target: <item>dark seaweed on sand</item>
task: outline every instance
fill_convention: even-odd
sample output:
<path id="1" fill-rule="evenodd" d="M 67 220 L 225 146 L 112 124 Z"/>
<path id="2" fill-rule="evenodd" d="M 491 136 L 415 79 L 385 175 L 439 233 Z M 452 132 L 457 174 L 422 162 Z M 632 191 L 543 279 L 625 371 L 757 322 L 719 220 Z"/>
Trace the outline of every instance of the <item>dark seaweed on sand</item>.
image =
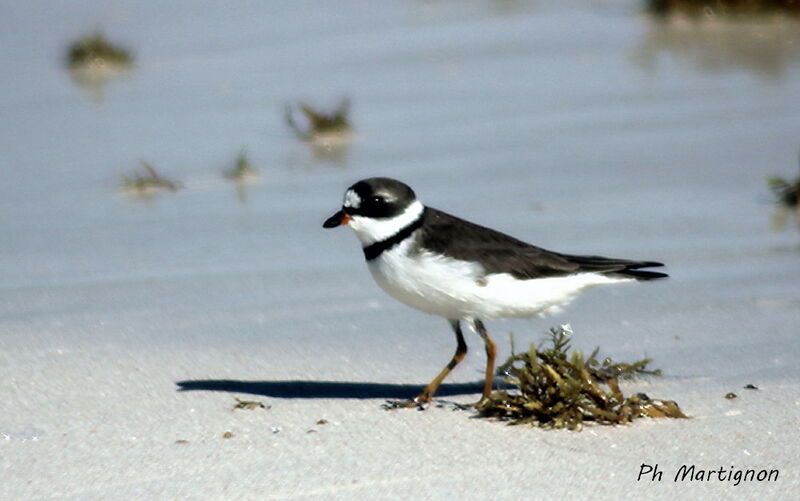
<path id="1" fill-rule="evenodd" d="M 352 132 L 352 128 L 349 117 L 350 107 L 350 102 L 349 98 L 343 98 L 337 108 L 329 112 L 320 111 L 312 108 L 308 105 L 300 102 L 297 107 L 304 116 L 308 122 L 308 126 L 305 130 L 296 123 L 292 106 L 287 106 L 285 112 L 285 118 L 290 128 L 296 133 L 298 137 L 304 140 L 312 140 L 324 136 L 329 136 L 346 135 Z"/>
<path id="2" fill-rule="evenodd" d="M 132 64 L 133 59 L 130 53 L 127 49 L 117 46 L 108 41 L 104 35 L 99 31 L 94 34 L 82 37 L 70 45 L 67 52 L 66 61 L 68 67 L 73 68 L 88 64 L 108 64 L 126 68 Z"/>
<path id="3" fill-rule="evenodd" d="M 130 175 L 123 175 L 121 185 L 122 192 L 130 195 L 142 197 L 149 197 L 162 190 L 175 191 L 181 188 L 181 184 L 163 177 L 147 162 L 140 162 L 144 173 L 136 172 Z"/>
<path id="4" fill-rule="evenodd" d="M 646 375 L 660 375 L 660 371 L 648 369 L 651 359 L 644 359 L 631 363 L 617 363 L 608 358 L 597 360 L 597 348 L 586 358 L 580 350 L 571 350 L 569 328 L 551 328 L 550 338 L 538 347 L 532 344 L 528 351 L 512 355 L 497 371 L 506 375 L 506 381 L 517 389 L 509 391 L 503 390 L 493 393 L 488 400 L 480 403 L 477 407 L 480 416 L 499 419 L 514 424 L 528 424 L 548 428 L 581 429 L 585 421 L 611 425 L 627 423 L 639 417 L 686 417 L 675 402 L 650 398 L 642 392 L 626 398 L 619 388 L 618 379 Z"/>
<path id="5" fill-rule="evenodd" d="M 717 17 L 746 17 L 772 15 L 778 14 L 795 16 L 800 15 L 800 3 L 796 0 L 644 0 L 645 10 L 654 16 L 664 17 L 677 14 L 698 18 L 706 16 Z"/>
<path id="6" fill-rule="evenodd" d="M 769 187 L 776 199 L 779 206 L 790 209 L 794 209 L 800 207 L 800 176 L 793 182 L 788 181 L 778 177 L 772 177 L 767 180 Z"/>
<path id="7" fill-rule="evenodd" d="M 223 176 L 227 179 L 236 182 L 246 182 L 257 178 L 259 174 L 257 170 L 252 166 L 247 156 L 246 152 L 242 151 L 236 158 L 234 166 L 223 172 Z"/>
<path id="8" fill-rule="evenodd" d="M 800 176 L 793 180 L 789 180 L 778 177 L 772 177 L 767 179 L 768 186 L 774 197 L 776 208 L 772 215 L 772 227 L 776 230 L 781 230 L 785 229 L 790 221 L 794 219 L 800 226 Z"/>
<path id="9" fill-rule="evenodd" d="M 271 406 L 263 404 L 262 402 L 258 401 L 242 400 L 235 397 L 236 403 L 231 410 L 245 410 L 266 409 L 270 409 Z"/>

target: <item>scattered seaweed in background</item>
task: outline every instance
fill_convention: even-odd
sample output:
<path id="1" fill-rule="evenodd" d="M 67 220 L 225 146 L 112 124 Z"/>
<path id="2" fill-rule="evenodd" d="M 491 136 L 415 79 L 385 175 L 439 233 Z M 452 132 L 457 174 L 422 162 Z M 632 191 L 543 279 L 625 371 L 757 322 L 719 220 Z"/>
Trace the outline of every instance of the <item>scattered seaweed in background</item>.
<path id="1" fill-rule="evenodd" d="M 260 179 L 260 174 L 251 164 L 244 150 L 237 157 L 233 166 L 223 172 L 223 176 L 236 184 L 237 198 L 242 202 L 246 202 L 246 186 L 257 183 Z"/>
<path id="2" fill-rule="evenodd" d="M 223 176 L 227 179 L 237 182 L 244 183 L 251 183 L 257 181 L 260 176 L 257 170 L 253 168 L 245 152 L 241 152 L 237 157 L 234 166 L 224 171 Z"/>
<path id="3" fill-rule="evenodd" d="M 651 359 L 644 359 L 631 363 L 618 363 L 607 357 L 598 361 L 596 348 L 587 358 L 578 350 L 571 350 L 571 330 L 568 325 L 550 329 L 550 338 L 537 347 L 532 343 L 528 351 L 513 355 L 498 370 L 515 389 L 495 391 L 489 398 L 476 406 L 480 416 L 507 421 L 511 424 L 529 424 L 546 428 L 565 428 L 579 431 L 585 422 L 613 425 L 625 424 L 639 417 L 659 417 L 686 418 L 676 402 L 651 398 L 641 392 L 626 398 L 619 388 L 618 380 L 644 375 L 660 375 L 660 371 L 648 369 Z"/>
<path id="4" fill-rule="evenodd" d="M 83 36 L 69 46 L 66 55 L 66 64 L 72 78 L 78 85 L 91 91 L 98 99 L 102 98 L 103 89 L 106 81 L 113 77 L 127 73 L 133 66 L 133 57 L 129 51 L 108 41 L 100 30 L 91 35 Z"/>
<path id="5" fill-rule="evenodd" d="M 235 399 L 237 403 L 233 406 L 232 410 L 239 410 L 237 409 L 245 410 L 266 409 L 270 409 L 272 406 L 266 405 L 259 401 L 254 401 L 242 400 L 238 398 Z"/>
<path id="6" fill-rule="evenodd" d="M 795 181 L 788 181 L 779 177 L 774 177 L 768 178 L 767 182 L 770 190 L 773 194 L 775 199 L 776 209 L 772 217 L 772 227 L 777 230 L 782 230 L 786 228 L 790 219 L 794 218 L 795 222 L 800 226 L 800 175 Z"/>
<path id="7" fill-rule="evenodd" d="M 666 56 L 688 62 L 696 69 L 723 77 L 730 69 L 743 69 L 770 80 L 779 79 L 800 60 L 800 52 L 796 48 L 800 42 L 800 14 L 800 2 L 795 2 L 795 9 L 791 15 L 776 14 L 770 15 L 732 14 L 739 11 L 714 7 L 728 2 L 702 1 L 680 3 L 693 6 L 682 10 L 678 2 L 664 2 L 650 1 L 645 4 L 668 5 L 647 10 L 654 14 L 645 18 L 646 29 L 642 41 L 633 54 L 632 60 L 645 70 L 653 71 L 661 65 Z"/>
<path id="8" fill-rule="evenodd" d="M 679 15 L 695 18 L 720 17 L 750 17 L 754 16 L 783 15 L 800 16 L 800 3 L 796 0 L 645 0 L 645 10 L 654 16 L 663 17 Z"/>
<path id="9" fill-rule="evenodd" d="M 133 59 L 130 53 L 127 49 L 117 46 L 108 41 L 102 32 L 98 31 L 93 34 L 79 38 L 77 41 L 70 45 L 67 55 L 67 62 L 70 69 L 86 65 L 107 66 L 125 67 L 128 68 L 132 65 Z"/>
<path id="10" fill-rule="evenodd" d="M 797 209 L 800 204 L 800 177 L 793 182 L 790 182 L 778 177 L 770 177 L 768 181 L 769 188 L 776 197 L 776 201 L 780 206 L 791 209 Z"/>
<path id="11" fill-rule="evenodd" d="M 726 394 L 723 397 L 730 400 L 735 399 L 739 396 L 738 395 L 732 392 L 730 392 Z"/>
<path id="12" fill-rule="evenodd" d="M 142 198 L 152 198 L 158 193 L 165 190 L 174 192 L 181 188 L 181 184 L 161 176 L 149 163 L 142 161 L 141 166 L 144 172 L 136 172 L 129 176 L 123 175 L 120 190 L 125 195 Z"/>
<path id="13" fill-rule="evenodd" d="M 328 112 L 317 110 L 304 103 L 298 103 L 296 108 L 290 105 L 286 106 L 286 122 L 295 134 L 302 140 L 318 146 L 326 146 L 331 148 L 348 144 L 353 138 L 353 128 L 350 122 L 350 99 L 345 97 L 333 111 Z M 296 109 L 300 111 L 306 123 L 305 127 L 298 124 L 296 118 Z"/>
<path id="14" fill-rule="evenodd" d="M 759 389 L 756 385 L 752 384 L 748 384 L 744 386 L 744 389 L 753 390 L 757 390 Z"/>

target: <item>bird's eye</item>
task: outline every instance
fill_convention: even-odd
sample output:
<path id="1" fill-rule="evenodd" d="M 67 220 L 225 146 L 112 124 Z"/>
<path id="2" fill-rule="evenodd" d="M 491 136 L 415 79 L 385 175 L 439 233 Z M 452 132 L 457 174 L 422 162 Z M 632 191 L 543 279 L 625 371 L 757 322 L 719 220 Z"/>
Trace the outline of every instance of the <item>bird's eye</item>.
<path id="1" fill-rule="evenodd" d="M 374 196 L 370 199 L 372 203 L 377 204 L 382 204 L 386 202 L 385 198 L 381 196 Z"/>

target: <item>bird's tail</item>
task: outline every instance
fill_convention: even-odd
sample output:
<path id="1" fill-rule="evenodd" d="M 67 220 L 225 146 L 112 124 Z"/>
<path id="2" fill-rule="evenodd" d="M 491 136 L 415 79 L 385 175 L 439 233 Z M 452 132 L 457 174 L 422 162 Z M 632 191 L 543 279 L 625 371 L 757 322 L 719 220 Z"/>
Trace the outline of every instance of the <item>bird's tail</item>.
<path id="1" fill-rule="evenodd" d="M 627 277 L 635 278 L 637 280 L 643 280 L 641 281 L 651 280 L 670 277 L 665 273 L 651 271 L 645 270 L 631 269 L 627 269 L 617 272 L 616 274 Z M 663 266 L 662 264 L 658 264 L 658 266 Z"/>
<path id="2" fill-rule="evenodd" d="M 598 256 L 570 256 L 571 260 L 579 265 L 581 270 L 628 278 L 633 278 L 637 280 L 651 280 L 663 278 L 667 278 L 669 274 L 647 270 L 643 269 L 664 266 L 663 263 L 652 261 L 636 261 L 620 259 L 606 258 Z"/>

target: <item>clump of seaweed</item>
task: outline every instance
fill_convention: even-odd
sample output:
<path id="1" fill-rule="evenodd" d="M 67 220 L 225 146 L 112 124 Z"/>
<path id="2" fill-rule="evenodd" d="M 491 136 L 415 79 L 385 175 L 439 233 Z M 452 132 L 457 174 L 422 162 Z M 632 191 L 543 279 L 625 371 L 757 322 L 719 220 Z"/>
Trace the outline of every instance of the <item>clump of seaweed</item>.
<path id="1" fill-rule="evenodd" d="M 516 390 L 495 392 L 476 407 L 480 416 L 499 419 L 514 424 L 529 424 L 546 428 L 565 428 L 579 431 L 585 422 L 614 425 L 627 423 L 638 417 L 662 417 L 685 418 L 676 402 L 652 398 L 642 393 L 625 398 L 619 388 L 618 379 L 645 375 L 660 375 L 660 371 L 647 368 L 652 360 L 647 358 L 631 363 L 617 363 L 607 357 L 598 361 L 596 348 L 587 358 L 578 350 L 571 350 L 570 329 L 568 325 L 550 329 L 550 339 L 537 347 L 533 343 L 527 352 L 512 355 L 498 370 Z"/>
<path id="2" fill-rule="evenodd" d="M 234 166 L 224 171 L 223 176 L 227 179 L 235 183 L 236 187 L 237 197 L 241 202 L 246 202 L 246 186 L 254 184 L 258 182 L 260 178 L 260 174 L 251 164 L 244 150 L 237 157 Z"/>
<path id="3" fill-rule="evenodd" d="M 127 49 L 113 44 L 106 39 L 102 32 L 98 31 L 91 35 L 83 36 L 69 46 L 65 58 L 65 62 L 71 77 L 75 83 L 91 92 L 97 100 L 102 100 L 104 87 L 107 81 L 113 77 L 127 73 L 133 65 L 133 57 Z"/>
<path id="4" fill-rule="evenodd" d="M 800 224 L 800 176 L 794 181 L 788 181 L 779 177 L 772 177 L 767 180 L 769 187 L 775 198 L 776 210 L 773 216 L 772 226 L 776 229 L 780 230 L 785 228 L 793 215 L 796 221 Z"/>
<path id="5" fill-rule="evenodd" d="M 260 177 L 259 173 L 251 164 L 245 152 L 243 150 L 237 157 L 234 166 L 224 171 L 223 176 L 227 179 L 238 183 L 249 184 L 256 182 Z"/>
<path id="6" fill-rule="evenodd" d="M 130 68 L 133 62 L 133 58 L 130 52 L 125 48 L 115 45 L 108 41 L 102 32 L 98 31 L 90 35 L 81 37 L 69 46 L 66 59 L 68 68 L 73 69 L 88 65 L 105 67 Z"/>
<path id="7" fill-rule="evenodd" d="M 800 177 L 793 182 L 788 181 L 778 177 L 772 177 L 767 180 L 770 189 L 774 195 L 779 206 L 789 209 L 797 209 L 800 205 Z"/>
<path id="8" fill-rule="evenodd" d="M 175 192 L 182 187 L 179 183 L 168 179 L 161 176 L 149 163 L 142 161 L 141 164 L 144 173 L 136 172 L 129 176 L 123 174 L 120 189 L 123 194 L 144 198 L 151 198 L 161 191 L 166 190 Z"/>
<path id="9" fill-rule="evenodd" d="M 653 71 L 660 65 L 665 56 L 676 57 L 703 72 L 718 74 L 742 69 L 773 81 L 780 80 L 800 57 L 800 52 L 795 49 L 800 42 L 796 18 L 782 19 L 787 16 L 735 16 L 719 17 L 711 11 L 695 17 L 676 12 L 661 16 L 650 16 L 653 22 L 647 22 L 646 31 L 633 57 L 635 62 L 647 71 Z"/>
<path id="10" fill-rule="evenodd" d="M 300 139 L 314 144 L 332 147 L 347 144 L 353 139 L 353 128 L 349 119 L 350 105 L 350 99 L 345 97 L 333 111 L 327 112 L 314 109 L 304 103 L 298 103 L 297 107 L 307 122 L 306 127 L 300 127 L 295 118 L 295 108 L 288 104 L 285 111 L 285 118 L 288 125 Z"/>
<path id="11" fill-rule="evenodd" d="M 773 15 L 778 14 L 795 16 L 800 15 L 800 3 L 795 0 L 645 0 L 645 10 L 651 14 L 660 17 L 667 17 L 673 15 L 682 15 L 694 18 L 700 18 L 704 16 L 723 17 L 728 18 Z"/>

